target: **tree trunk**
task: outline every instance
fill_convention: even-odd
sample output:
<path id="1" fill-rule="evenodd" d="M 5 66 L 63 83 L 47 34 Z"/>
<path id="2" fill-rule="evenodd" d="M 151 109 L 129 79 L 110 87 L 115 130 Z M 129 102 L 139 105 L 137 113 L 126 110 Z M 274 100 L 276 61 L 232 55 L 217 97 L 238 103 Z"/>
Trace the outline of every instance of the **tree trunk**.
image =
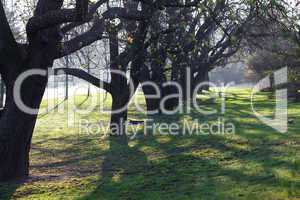
<path id="1" fill-rule="evenodd" d="M 145 98 L 147 110 L 148 114 L 152 113 L 157 112 L 157 114 L 161 113 L 160 106 L 160 102 L 161 98 L 156 98 L 158 99 L 152 98 L 147 98 L 152 95 L 156 95 L 156 91 L 153 87 L 148 85 L 144 85 L 142 88 Z"/>
<path id="2" fill-rule="evenodd" d="M 294 101 L 295 102 L 299 102 L 300 100 L 299 85 L 296 83 L 289 83 L 288 86 L 288 98 Z"/>
<path id="3" fill-rule="evenodd" d="M 17 45 L 10 31 L 6 31 L 7 35 L 5 39 L 7 48 L 5 52 L 0 53 L 0 68 L 0 72 L 6 87 L 6 98 L 5 107 L 0 120 L 0 182 L 3 181 L 26 178 L 29 173 L 29 154 L 33 132 L 35 127 L 37 117 L 37 113 L 33 114 L 25 113 L 22 109 L 18 107 L 14 98 L 14 86 L 17 79 L 22 73 L 28 70 L 35 69 L 43 70 L 47 71 L 48 67 L 52 67 L 53 63 L 53 54 L 59 39 L 53 34 L 53 30 L 57 31 L 56 27 L 44 30 L 36 34 L 28 36 L 29 40 L 29 45 Z M 22 87 L 20 89 L 20 96 L 23 103 L 29 108 L 38 110 L 47 84 L 47 76 L 34 75 L 29 77 L 22 83 Z M 0 19 L 3 19 L 3 9 L 0 9 Z M 50 40 L 47 42 L 43 41 L 41 35 Z M 4 21 L 0 20 L 1 26 L 9 26 L 6 24 L 1 24 Z"/>
<path id="4" fill-rule="evenodd" d="M 122 111 L 118 112 L 114 112 L 127 106 L 127 100 L 119 94 L 113 94 L 112 97 L 112 111 L 110 125 L 110 137 L 113 137 L 118 143 L 127 145 L 127 141 L 126 128 L 125 126 L 127 121 L 127 109 L 125 109 Z"/>
<path id="5" fill-rule="evenodd" d="M 111 92 L 112 98 L 112 111 L 110 125 L 110 136 L 114 138 L 115 141 L 120 143 L 121 144 L 128 144 L 127 140 L 126 125 L 127 121 L 128 105 L 131 99 L 136 91 L 139 81 L 136 79 L 133 80 L 134 87 L 132 93 L 131 92 L 129 87 L 127 84 L 127 80 L 123 77 L 119 76 L 119 77 L 115 76 L 115 81 L 118 81 L 118 84 L 114 86 Z"/>
<path id="6" fill-rule="evenodd" d="M 194 93 L 194 91 L 198 85 L 205 82 L 209 82 L 209 70 L 203 67 L 204 68 L 200 70 L 196 76 L 196 77 L 193 78 L 192 90 Z M 198 93 L 202 93 L 204 89 L 205 90 L 207 91 L 211 88 L 208 87 L 210 86 L 206 84 L 204 85 L 200 88 L 197 89 L 199 89 Z"/>
<path id="7" fill-rule="evenodd" d="M 6 84 L 7 88 L 7 98 L 4 112 L 2 115 L 0 122 L 0 128 L 1 132 L 0 137 L 0 181 L 12 180 L 17 179 L 21 179 L 27 177 L 29 173 L 29 154 L 32 136 L 36 121 L 37 115 L 26 114 L 22 110 L 18 108 L 14 100 L 13 95 L 13 87 L 14 82 L 10 82 Z M 21 92 L 21 96 L 24 104 L 31 108 L 38 109 L 40 105 L 44 92 L 47 82 L 47 77 L 33 77 L 25 81 L 22 88 Z"/>
<path id="8" fill-rule="evenodd" d="M 185 67 L 181 69 L 181 77 L 180 84 L 182 88 L 183 96 L 183 97 L 182 101 L 185 102 L 190 101 L 192 99 L 193 91 L 192 82 L 193 84 L 193 74 L 191 68 Z"/>

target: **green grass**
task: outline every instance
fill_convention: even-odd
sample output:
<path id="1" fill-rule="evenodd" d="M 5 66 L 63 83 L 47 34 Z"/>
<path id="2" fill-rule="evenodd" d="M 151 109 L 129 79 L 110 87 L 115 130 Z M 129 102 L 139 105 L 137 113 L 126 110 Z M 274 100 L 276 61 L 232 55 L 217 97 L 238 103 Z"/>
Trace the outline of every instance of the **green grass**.
<path id="1" fill-rule="evenodd" d="M 109 139 L 92 134 L 79 133 L 78 127 L 66 127 L 66 114 L 53 111 L 47 115 L 40 117 L 34 134 L 31 155 L 31 178 L 25 183 L 4 184 L 0 185 L 0 199 L 74 199 L 78 200 L 135 199 L 170 199 L 174 200 L 191 199 L 202 199 L 206 200 L 221 199 L 277 200 L 282 199 L 300 199 L 300 104 L 289 103 L 289 118 L 295 121 L 289 125 L 288 133 L 282 134 L 263 124 L 252 114 L 249 97 L 250 93 L 246 90 L 231 90 L 226 102 L 226 112 L 222 117 L 236 125 L 236 135 L 196 135 L 192 136 L 144 135 L 141 127 L 139 136 L 129 142 L 129 146 L 122 146 L 109 143 Z M 155 122 L 176 122 L 181 123 L 185 120 L 191 122 L 196 118 L 202 123 L 215 123 L 220 115 L 205 116 L 193 111 L 190 115 L 179 114 L 170 116 L 162 116 L 153 118 Z M 255 107 L 262 113 L 270 116 L 275 102 L 268 99 L 266 94 L 259 94 L 256 99 Z M 91 124 L 101 121 L 109 122 L 109 115 L 100 113 L 96 109 L 92 114 L 76 116 L 76 119 L 89 119 Z M 220 100 L 212 101 L 203 97 L 200 103 L 208 107 L 220 109 Z M 137 112 L 132 105 L 129 112 L 129 118 L 136 119 L 146 119 L 145 114 Z M 76 97 L 76 101 L 79 105 L 86 97 Z M 110 99 L 104 102 L 105 108 L 110 109 Z M 80 106 L 83 108 L 91 104 L 89 99 Z M 139 101 L 144 102 L 143 97 L 138 95 Z M 47 105 L 46 101 L 43 106 Z"/>

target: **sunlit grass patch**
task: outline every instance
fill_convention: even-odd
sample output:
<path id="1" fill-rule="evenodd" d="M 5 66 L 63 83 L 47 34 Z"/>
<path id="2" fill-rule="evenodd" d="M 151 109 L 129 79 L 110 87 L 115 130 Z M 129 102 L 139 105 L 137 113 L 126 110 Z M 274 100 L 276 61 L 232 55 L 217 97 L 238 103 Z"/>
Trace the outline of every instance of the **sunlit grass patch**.
<path id="1" fill-rule="evenodd" d="M 79 133 L 78 127 L 74 126 L 67 127 L 67 113 L 60 114 L 53 110 L 47 115 L 39 118 L 34 135 L 31 154 L 31 177 L 27 182 L 14 184 L 1 184 L 0 189 L 0 199 L 89 199 L 179 199 L 259 199 L 295 199 L 300 198 L 300 127 L 299 122 L 300 104 L 289 103 L 289 118 L 294 119 L 294 123 L 290 124 L 288 133 L 284 134 L 279 133 L 261 122 L 253 115 L 249 99 L 250 90 L 232 89 L 226 100 L 226 111 L 222 116 L 236 125 L 237 129 L 235 135 L 181 135 L 177 136 L 163 135 L 143 135 L 143 126 L 139 132 L 139 136 L 129 141 L 129 147 L 111 147 L 107 137 L 102 137 L 84 132 Z M 218 114 L 208 116 L 192 111 L 191 115 L 179 114 L 171 116 L 154 116 L 154 122 L 177 122 L 182 124 L 184 120 L 191 121 L 198 119 L 199 123 L 214 123 L 219 118 Z M 98 111 L 99 106 L 90 114 L 76 116 L 76 120 L 85 119 L 92 123 L 103 121 L 109 124 L 109 115 Z M 260 98 L 255 105 L 269 115 L 274 103 L 266 101 L 267 97 L 260 93 Z M 129 119 L 147 119 L 146 114 L 138 112 L 131 104 L 129 112 Z M 82 108 L 88 107 L 90 101 L 84 101 L 86 96 L 78 96 L 75 102 Z M 212 108 L 220 108 L 222 102 L 218 99 L 206 105 Z M 112 100 L 108 98 L 103 106 L 109 110 Z M 137 98 L 144 105 L 143 95 Z M 206 98 L 200 101 L 205 106 Z"/>

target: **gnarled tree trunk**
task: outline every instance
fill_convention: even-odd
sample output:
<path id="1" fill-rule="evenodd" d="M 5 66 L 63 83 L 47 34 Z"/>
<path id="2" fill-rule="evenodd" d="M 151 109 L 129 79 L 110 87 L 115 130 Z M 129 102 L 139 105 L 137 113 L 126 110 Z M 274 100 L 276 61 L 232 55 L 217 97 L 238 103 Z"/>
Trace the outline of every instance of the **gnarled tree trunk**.
<path id="1" fill-rule="evenodd" d="M 9 180 L 23 178 L 27 177 L 29 173 L 29 154 L 32 136 L 36 121 L 37 115 L 33 114 L 33 115 L 24 113 L 16 104 L 13 95 L 13 90 L 14 82 L 7 82 L 7 98 L 5 108 L 0 121 L 0 128 L 1 132 L 0 137 L 0 181 Z M 40 105 L 43 96 L 47 81 L 46 77 L 32 77 L 25 82 L 21 91 L 22 100 L 28 107 L 38 109 Z"/>
<path id="2" fill-rule="evenodd" d="M 19 76 L 28 70 L 37 69 L 47 71 L 48 67 L 52 67 L 54 58 L 52 54 L 56 48 L 59 40 L 57 27 L 48 28 L 28 35 L 29 41 L 29 45 L 18 45 L 13 36 L 6 18 L 2 3 L 0 3 L 0 62 L 0 72 L 6 86 L 6 101 L 4 110 L 1 115 L 0 122 L 0 181 L 12 180 L 27 177 L 29 173 L 29 154 L 31 141 L 37 118 L 37 113 L 27 113 L 22 107 L 17 106 L 17 102 L 22 102 L 29 108 L 38 110 L 47 84 L 47 76 L 33 75 L 26 78 L 21 84 L 20 91 L 13 91 Z M 61 5 L 62 1 L 53 2 L 43 1 L 40 0 L 35 12 L 36 15 L 44 13 L 52 9 L 50 5 L 47 10 L 43 5 L 49 3 Z M 16 99 L 14 94 L 19 94 L 20 99 Z"/>

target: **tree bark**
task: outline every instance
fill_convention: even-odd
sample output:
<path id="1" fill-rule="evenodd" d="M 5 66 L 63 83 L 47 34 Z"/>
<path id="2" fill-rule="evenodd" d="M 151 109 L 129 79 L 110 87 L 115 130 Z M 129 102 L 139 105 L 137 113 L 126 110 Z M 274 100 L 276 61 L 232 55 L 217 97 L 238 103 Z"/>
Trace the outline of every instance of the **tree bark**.
<path id="1" fill-rule="evenodd" d="M 118 33 L 111 24 L 111 31 L 109 34 L 110 59 L 110 64 L 111 62 L 110 68 L 113 70 L 111 74 L 111 78 L 112 88 L 111 92 L 112 98 L 112 111 L 110 125 L 110 137 L 113 137 L 118 143 L 122 144 L 127 145 L 127 140 L 125 127 L 125 123 L 127 119 L 127 110 L 117 111 L 126 106 L 127 90 L 127 82 L 126 77 L 124 77 L 120 74 L 116 73 L 116 70 L 122 71 L 122 67 L 117 64 L 116 60 L 119 55 L 119 48 Z"/>
<path id="2" fill-rule="evenodd" d="M 209 70 L 207 68 L 203 67 L 202 68 L 202 69 L 198 71 L 198 73 L 193 79 L 192 88 L 193 93 L 194 91 L 198 85 L 205 82 L 209 82 Z M 199 89 L 198 93 L 202 93 L 204 89 L 205 90 L 208 91 L 209 89 L 209 85 L 205 84 L 207 85 L 203 85 L 203 87 L 199 88 Z"/>
<path id="3" fill-rule="evenodd" d="M 19 108 L 14 97 L 14 88 L 17 78 L 25 71 L 33 69 L 46 70 L 52 66 L 57 47 L 60 40 L 57 27 L 51 27 L 28 35 L 29 45 L 18 45 L 13 36 L 6 18 L 2 3 L 0 2 L 0 64 L 0 73 L 6 86 L 6 97 L 5 108 L 1 115 L 0 122 L 0 181 L 5 181 L 9 180 L 26 178 L 29 173 L 29 154 L 31 141 L 37 118 L 37 113 L 31 114 L 26 113 L 23 109 Z M 22 84 L 20 91 L 20 96 L 23 103 L 29 108 L 38 110 L 47 84 L 47 76 L 34 75 L 27 78 Z M 53 5 L 45 7 L 45 4 L 62 4 L 58 1 L 44 1 L 39 1 L 35 14 L 43 14 L 52 9 Z"/>
<path id="4" fill-rule="evenodd" d="M 127 145 L 128 141 L 127 143 L 126 127 L 125 127 L 127 120 L 127 109 L 122 110 L 124 111 L 116 112 L 116 111 L 125 107 L 126 107 L 128 102 L 127 101 L 125 96 L 125 98 L 119 95 L 120 94 L 114 94 L 116 95 L 112 95 L 112 111 L 110 125 L 110 137 L 115 137 L 113 138 L 117 139 L 118 143 Z"/>
<path id="5" fill-rule="evenodd" d="M 24 113 L 16 104 L 13 95 L 13 91 L 14 81 L 11 81 L 6 84 L 7 88 L 7 97 L 5 107 L 0 122 L 0 128 L 1 132 L 0 137 L 0 181 L 5 181 L 9 180 L 26 178 L 29 173 L 29 154 L 32 136 L 36 121 L 38 115 L 33 115 Z M 23 101 L 27 106 L 31 108 L 38 109 L 40 105 L 44 92 L 47 82 L 47 77 L 33 77 L 25 81 L 22 88 L 21 92 L 21 96 Z"/>
<path id="6" fill-rule="evenodd" d="M 146 98 L 152 95 L 157 95 L 156 92 L 156 91 L 153 87 L 148 85 L 144 85 L 142 88 L 145 98 L 147 110 L 148 114 L 156 112 L 157 114 L 161 113 L 160 106 L 159 106 L 161 98 L 153 99 L 155 98 Z"/>

